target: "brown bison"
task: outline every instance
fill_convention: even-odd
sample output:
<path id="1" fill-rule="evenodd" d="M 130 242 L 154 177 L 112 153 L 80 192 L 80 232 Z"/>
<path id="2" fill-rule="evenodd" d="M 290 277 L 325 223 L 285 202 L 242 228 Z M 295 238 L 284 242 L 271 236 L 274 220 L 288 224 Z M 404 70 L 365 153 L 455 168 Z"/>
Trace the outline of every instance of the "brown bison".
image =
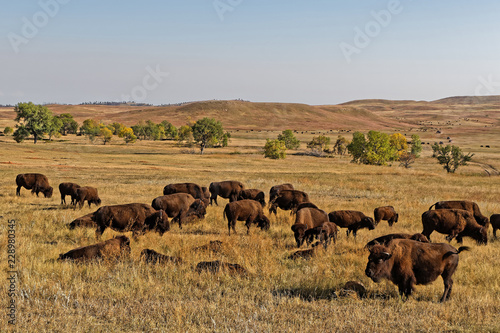
<path id="1" fill-rule="evenodd" d="M 235 227 L 236 221 L 246 221 L 245 225 L 247 228 L 247 234 L 249 233 L 249 229 L 252 224 L 257 223 L 257 226 L 263 230 L 268 230 L 270 226 L 270 222 L 268 218 L 263 214 L 262 207 L 259 203 L 253 200 L 244 199 L 246 200 L 243 200 L 231 202 L 226 205 L 223 213 L 223 217 L 228 220 L 228 231 L 230 236 L 231 228 L 235 234 L 236 232 Z"/>
<path id="2" fill-rule="evenodd" d="M 204 200 L 205 205 L 208 206 L 211 195 L 209 190 L 208 187 L 201 187 L 203 193 L 206 200 Z"/>
<path id="3" fill-rule="evenodd" d="M 316 205 L 310 202 L 303 202 L 305 203 L 301 203 L 296 207 L 296 211 L 299 211 L 300 209 L 307 208 L 314 208 L 319 209 Z"/>
<path id="4" fill-rule="evenodd" d="M 374 214 L 375 224 L 378 225 L 378 224 L 381 220 L 385 220 L 388 221 L 389 226 L 391 226 L 398 221 L 399 214 L 395 211 L 393 206 L 384 206 L 376 208 L 375 207 Z"/>
<path id="5" fill-rule="evenodd" d="M 470 248 L 465 247 L 461 247 L 457 250 L 449 244 L 441 243 L 424 243 L 407 239 L 394 239 L 386 245 L 375 245 L 370 249 L 370 253 L 366 267 L 365 274 L 375 282 L 379 282 L 382 279 L 388 279 L 398 286 L 399 294 L 406 299 L 410 296 L 416 285 L 423 285 L 428 284 L 436 280 L 440 274 L 444 282 L 444 292 L 441 298 L 442 303 L 450 298 L 453 283 L 452 276 L 458 265 L 459 253 Z"/>
<path id="6" fill-rule="evenodd" d="M 181 258 L 164 255 L 157 252 L 151 249 L 144 249 L 141 253 L 141 260 L 149 264 L 157 264 L 174 263 L 179 264 L 177 263 L 182 263 L 182 259 Z"/>
<path id="7" fill-rule="evenodd" d="M 36 173 L 29 173 L 25 174 L 18 174 L 16 178 L 17 189 L 16 190 L 16 195 L 20 197 L 20 190 L 22 186 L 27 189 L 31 189 L 32 194 L 36 193 L 37 197 L 40 192 L 43 193 L 45 198 L 51 198 L 53 193 L 53 188 L 49 184 L 48 178 L 45 175 Z"/>
<path id="8" fill-rule="evenodd" d="M 409 239 L 426 243 L 430 243 L 427 237 L 420 233 L 411 234 L 403 233 L 394 233 L 378 237 L 372 240 L 365 245 L 366 248 L 370 248 L 374 246 L 375 245 L 387 245 L 391 240 L 396 239 Z"/>
<path id="9" fill-rule="evenodd" d="M 304 236 L 307 245 L 311 244 L 315 240 L 313 239 L 318 239 L 323 245 L 326 250 L 329 244 L 332 239 L 335 244 L 336 241 L 338 230 L 337 226 L 331 222 L 325 222 L 320 226 L 315 227 L 306 230 Z"/>
<path id="10" fill-rule="evenodd" d="M 209 200 L 203 190 L 200 186 L 194 183 L 176 183 L 170 184 L 165 186 L 163 190 L 163 194 L 166 195 L 177 193 L 187 193 L 191 195 L 194 199 L 200 199 L 207 207 L 209 203 Z"/>
<path id="11" fill-rule="evenodd" d="M 286 184 L 276 185 L 272 187 L 271 188 L 269 194 L 269 200 L 270 202 L 274 200 L 277 195 L 282 191 L 280 190 L 294 190 L 294 189 L 293 185 L 289 183 L 284 183 Z"/>
<path id="12" fill-rule="evenodd" d="M 68 225 L 69 229 L 74 229 L 77 227 L 91 227 L 95 228 L 97 226 L 95 222 L 92 219 L 94 213 L 90 213 L 86 215 L 85 215 L 74 220 L 70 223 Z"/>
<path id="13" fill-rule="evenodd" d="M 487 227 L 489 223 L 488 218 L 481 213 L 477 203 L 470 201 L 439 201 L 428 208 L 431 210 L 433 206 L 436 209 L 459 209 L 466 210 L 472 213 L 476 221 L 479 225 Z"/>
<path id="14" fill-rule="evenodd" d="M 254 200 L 258 202 L 263 206 L 261 207 L 265 207 L 266 203 L 265 200 L 265 196 L 264 192 L 258 189 L 246 189 L 239 192 L 238 200 L 243 200 L 245 199 Z"/>
<path id="15" fill-rule="evenodd" d="M 199 199 L 195 199 L 191 194 L 185 193 L 175 193 L 158 197 L 153 200 L 151 206 L 157 210 L 164 210 L 169 218 L 173 218 L 171 222 L 176 222 L 179 224 L 179 228 L 182 229 L 182 223 L 186 222 L 189 217 L 196 217 L 200 219 L 205 218 L 206 210 L 204 203 Z"/>
<path id="16" fill-rule="evenodd" d="M 221 182 L 212 182 L 209 186 L 209 190 L 211 194 L 210 201 L 211 206 L 214 201 L 216 205 L 218 205 L 217 200 L 217 196 L 228 199 L 231 202 L 237 201 L 240 192 L 245 189 L 243 184 L 238 181 L 223 181 Z"/>
<path id="17" fill-rule="evenodd" d="M 490 220 L 493 230 L 493 234 L 495 238 L 497 238 L 496 233 L 497 229 L 500 229 L 500 214 L 493 214 L 492 216 L 491 214 Z"/>
<path id="18" fill-rule="evenodd" d="M 138 203 L 125 204 L 101 207 L 93 215 L 92 220 L 97 224 L 96 233 L 98 239 L 108 227 L 114 230 L 122 232 L 132 231 L 135 238 L 144 232 L 154 230 L 161 235 L 170 230 L 170 224 L 166 213 L 162 210 L 158 211 L 146 204 Z"/>
<path id="19" fill-rule="evenodd" d="M 339 227 L 343 228 L 347 228 L 347 237 L 352 232 L 355 238 L 358 230 L 363 228 L 367 228 L 371 230 L 375 229 L 375 224 L 373 218 L 367 216 L 361 212 L 357 211 L 349 210 L 339 210 L 328 213 L 329 221 L 335 223 Z"/>
<path id="20" fill-rule="evenodd" d="M 58 260 L 64 260 L 69 259 L 74 260 L 85 261 L 95 259 L 104 259 L 115 258 L 124 255 L 128 256 L 130 253 L 130 240 L 125 236 L 118 236 L 116 237 L 93 245 L 81 247 L 71 250 L 66 253 L 60 255 Z"/>
<path id="21" fill-rule="evenodd" d="M 430 235 L 434 230 L 440 233 L 449 235 L 445 238 L 449 241 L 456 237 L 457 242 L 461 243 L 463 237 L 467 236 L 476 240 L 478 244 L 487 244 L 487 229 L 477 223 L 472 213 L 468 211 L 460 209 L 438 209 L 426 211 L 422 215 L 423 233 L 430 241 Z"/>
<path id="22" fill-rule="evenodd" d="M 78 184 L 69 182 L 64 182 L 66 183 L 60 183 L 59 185 L 59 189 L 61 197 L 61 204 L 66 204 L 65 198 L 68 194 L 71 198 L 71 205 L 76 205 L 76 198 L 77 194 L 76 190 L 81 187 Z"/>
<path id="23" fill-rule="evenodd" d="M 242 267 L 242 266 L 238 264 L 234 264 L 220 261 L 219 259 L 215 261 L 206 261 L 198 263 L 195 270 L 199 273 L 205 271 L 210 272 L 215 274 L 219 272 L 224 271 L 230 274 L 235 274 L 246 275 L 247 273 L 246 269 Z"/>
<path id="24" fill-rule="evenodd" d="M 207 244 L 201 246 L 195 247 L 191 250 L 196 251 L 208 251 L 216 253 L 221 252 L 222 248 L 222 242 L 218 240 L 213 240 L 215 241 L 211 241 Z"/>
<path id="25" fill-rule="evenodd" d="M 270 203 L 269 214 L 273 213 L 277 216 L 277 209 L 278 207 L 283 210 L 292 210 L 294 213 L 299 205 L 299 204 L 303 203 L 310 202 L 308 194 L 302 191 L 294 190 L 281 190 L 274 198 Z"/>
<path id="26" fill-rule="evenodd" d="M 321 226 L 326 222 L 329 222 L 327 213 L 322 210 L 315 208 L 303 208 L 297 212 L 295 222 L 291 227 L 298 247 L 300 247 L 306 239 L 306 230 Z"/>
<path id="27" fill-rule="evenodd" d="M 79 205 L 80 209 L 83 207 L 85 201 L 87 201 L 90 209 L 92 203 L 97 206 L 101 205 L 101 200 L 98 195 L 98 191 L 96 188 L 88 186 L 84 186 L 76 189 L 76 199 Z"/>

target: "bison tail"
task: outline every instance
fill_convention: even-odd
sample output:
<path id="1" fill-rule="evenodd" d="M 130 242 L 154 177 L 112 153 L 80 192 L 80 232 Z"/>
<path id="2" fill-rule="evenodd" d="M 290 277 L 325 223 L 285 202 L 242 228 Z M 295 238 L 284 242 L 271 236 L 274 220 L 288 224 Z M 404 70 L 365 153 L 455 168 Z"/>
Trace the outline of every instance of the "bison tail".
<path id="1" fill-rule="evenodd" d="M 457 254 L 463 251 L 470 251 L 470 247 L 466 246 L 463 246 L 459 248 L 457 252 Z"/>
<path id="2" fill-rule="evenodd" d="M 227 218 L 227 216 L 226 207 L 223 212 L 223 219 L 226 220 Z"/>

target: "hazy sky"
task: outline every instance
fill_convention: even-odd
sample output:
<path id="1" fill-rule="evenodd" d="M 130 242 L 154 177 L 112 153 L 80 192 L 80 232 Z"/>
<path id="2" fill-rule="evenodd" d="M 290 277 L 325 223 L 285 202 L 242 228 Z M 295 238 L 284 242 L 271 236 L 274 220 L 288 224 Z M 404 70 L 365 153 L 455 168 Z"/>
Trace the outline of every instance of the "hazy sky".
<path id="1" fill-rule="evenodd" d="M 14 104 L 21 101 L 75 103 L 90 101 L 112 101 L 129 100 L 157 104 L 214 99 L 241 99 L 255 101 L 297 102 L 311 104 L 334 104 L 356 99 L 374 98 L 430 100 L 459 95 L 483 95 L 500 94 L 500 1 L 432 0 L 342 0 L 184 0 L 170 1 L 66 0 L 14 1 L 0 0 L 0 104 Z"/>

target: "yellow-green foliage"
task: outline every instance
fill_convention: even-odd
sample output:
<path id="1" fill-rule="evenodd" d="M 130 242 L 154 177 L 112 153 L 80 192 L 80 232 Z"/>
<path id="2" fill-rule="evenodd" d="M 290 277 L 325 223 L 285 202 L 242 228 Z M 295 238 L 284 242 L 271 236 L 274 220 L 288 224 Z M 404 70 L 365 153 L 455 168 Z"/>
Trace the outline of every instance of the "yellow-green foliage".
<path id="1" fill-rule="evenodd" d="M 204 155 L 183 153 L 184 149 L 169 141 L 141 141 L 130 147 L 118 142 L 105 145 L 91 145 L 84 137 L 66 136 L 72 142 L 26 143 L 0 142 L 0 212 L 1 288 L 5 291 L 7 269 L 7 220 L 16 219 L 17 293 L 17 331 L 22 332 L 215 332 L 225 331 L 242 332 L 373 332 L 500 331 L 500 241 L 492 241 L 486 246 L 478 246 L 467 237 L 463 244 L 472 247 L 471 252 L 463 252 L 454 279 L 452 299 L 444 304 L 437 303 L 444 289 L 441 277 L 428 286 L 419 286 L 407 302 L 401 302 L 395 285 L 386 281 L 376 284 L 364 275 L 368 252 L 362 247 L 372 238 L 392 232 L 418 232 L 422 230 L 420 215 L 437 200 L 466 199 L 476 201 L 485 215 L 500 212 L 498 177 L 486 177 L 481 167 L 463 167 L 455 174 L 446 174 L 425 149 L 412 169 L 352 164 L 349 158 L 320 159 L 301 155 L 291 155 L 285 160 L 265 159 L 258 149 L 265 144 L 265 138 L 243 134 L 233 136 L 232 145 Z M 277 217 L 271 216 L 271 229 L 265 233 L 253 226 L 248 236 L 243 222 L 237 222 L 237 235 L 227 236 L 227 224 L 222 215 L 226 200 L 219 200 L 220 206 L 209 206 L 205 219 L 185 224 L 181 231 L 176 224 L 162 237 L 152 232 L 131 241 L 131 258 L 116 262 L 80 264 L 55 261 L 60 254 L 77 247 L 95 243 L 94 229 L 69 230 L 65 225 L 74 219 L 94 211 L 86 206 L 82 210 L 60 205 L 57 184 L 69 181 L 98 188 L 103 205 L 137 202 L 150 203 L 168 183 L 194 182 L 207 187 L 211 181 L 240 180 L 249 188 L 259 188 L 268 193 L 270 186 L 287 182 L 308 193 L 311 201 L 327 212 L 342 209 L 360 210 L 371 216 L 375 207 L 392 204 L 399 213 L 399 221 L 391 228 L 383 221 L 372 231 L 360 230 L 356 240 L 340 231 L 338 241 L 325 251 L 321 248 L 311 260 L 291 260 L 286 258 L 296 248 L 290 227 L 294 216 L 280 210 Z M 20 198 L 15 196 L 15 178 L 17 173 L 38 172 L 46 174 L 55 190 L 51 199 L 31 195 L 29 190 L 22 189 Z M 245 277 L 204 273 L 198 274 L 193 269 L 199 261 L 221 260 L 242 265 L 250 273 Z M 181 265 L 150 266 L 140 262 L 140 251 L 146 248 L 184 259 Z M 362 282 L 369 291 L 365 299 L 341 291 L 343 285 L 350 280 Z M 206 244 L 212 240 L 222 240 L 221 253 L 195 252 L 191 248 Z M 1 331 L 6 330 L 6 292 L 2 293 Z M 479 156 L 492 165 L 500 165 L 497 153 Z M 101 239 L 108 239 L 119 233 L 107 229 Z M 432 241 L 444 242 L 446 236 L 435 233 Z"/>

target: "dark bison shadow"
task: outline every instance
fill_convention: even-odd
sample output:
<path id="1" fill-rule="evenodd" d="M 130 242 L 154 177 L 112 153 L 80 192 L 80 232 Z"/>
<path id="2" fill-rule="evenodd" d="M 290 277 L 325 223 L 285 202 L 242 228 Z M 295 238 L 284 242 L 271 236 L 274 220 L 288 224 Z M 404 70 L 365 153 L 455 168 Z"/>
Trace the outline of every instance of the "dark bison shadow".
<path id="1" fill-rule="evenodd" d="M 304 287 L 290 288 L 281 288 L 272 290 L 271 292 L 273 296 L 278 297 L 296 298 L 297 297 L 305 301 L 309 302 L 313 302 L 319 300 L 331 300 L 344 298 L 348 295 L 356 292 L 351 291 L 346 293 L 342 286 L 337 287 L 339 288 L 308 288 Z M 367 291 L 366 294 L 362 298 L 377 300 L 387 300 L 393 298 L 398 298 L 398 295 L 388 294 L 384 294 Z"/>

